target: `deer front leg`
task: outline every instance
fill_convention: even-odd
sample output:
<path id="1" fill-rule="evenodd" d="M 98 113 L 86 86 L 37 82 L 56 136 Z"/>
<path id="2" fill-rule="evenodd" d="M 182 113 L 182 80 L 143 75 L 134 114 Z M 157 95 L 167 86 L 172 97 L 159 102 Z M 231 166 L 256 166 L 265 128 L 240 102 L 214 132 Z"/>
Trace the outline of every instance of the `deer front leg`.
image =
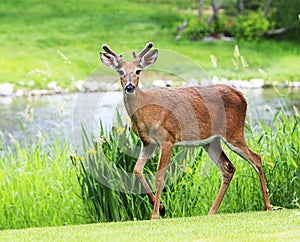
<path id="1" fill-rule="evenodd" d="M 158 171 L 156 177 L 156 194 L 153 212 L 152 217 L 152 221 L 153 219 L 157 219 L 159 218 L 160 202 L 160 198 L 162 190 L 164 180 L 166 172 L 166 170 L 169 164 L 171 155 L 172 153 L 173 144 L 169 142 L 167 142 L 162 146 L 161 150 L 161 154 L 159 163 L 158 167 Z"/>
<path id="2" fill-rule="evenodd" d="M 144 166 L 149 159 L 153 153 L 156 147 L 156 145 L 155 144 L 151 144 L 147 145 L 147 146 L 143 144 L 142 147 L 139 157 L 134 168 L 134 172 L 136 177 L 138 178 L 142 185 L 145 190 L 145 191 L 148 196 L 151 203 L 154 204 L 155 200 L 155 196 L 154 196 L 152 191 L 144 177 L 142 173 Z"/>

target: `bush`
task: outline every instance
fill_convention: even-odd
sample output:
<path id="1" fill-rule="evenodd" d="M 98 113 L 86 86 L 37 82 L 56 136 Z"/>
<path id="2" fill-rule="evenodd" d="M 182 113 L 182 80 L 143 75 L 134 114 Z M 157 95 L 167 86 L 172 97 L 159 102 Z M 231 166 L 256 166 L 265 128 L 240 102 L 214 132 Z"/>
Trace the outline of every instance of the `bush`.
<path id="1" fill-rule="evenodd" d="M 193 17 L 188 21 L 188 25 L 184 31 L 184 36 L 189 39 L 194 41 L 196 40 L 200 40 L 206 36 L 211 35 L 216 35 L 225 33 L 227 20 L 225 16 L 226 15 L 219 14 L 218 19 L 214 19 L 210 24 L 207 24 L 205 20 L 199 21 L 197 17 Z"/>
<path id="2" fill-rule="evenodd" d="M 200 21 L 196 18 L 191 18 L 188 22 L 188 26 L 186 27 L 185 32 L 184 31 L 186 37 L 191 40 L 199 40 L 208 35 L 208 27 L 205 21 Z"/>
<path id="3" fill-rule="evenodd" d="M 235 25 L 232 28 L 232 35 L 236 37 L 237 39 L 254 40 L 260 39 L 263 35 L 268 29 L 270 24 L 268 20 L 264 17 L 262 12 L 260 11 L 258 12 L 249 12 L 237 17 Z"/>
<path id="4" fill-rule="evenodd" d="M 222 34 L 226 31 L 226 26 L 227 20 L 224 14 L 220 14 L 219 13 L 217 21 L 215 18 L 208 26 L 209 34 L 213 35 Z"/>

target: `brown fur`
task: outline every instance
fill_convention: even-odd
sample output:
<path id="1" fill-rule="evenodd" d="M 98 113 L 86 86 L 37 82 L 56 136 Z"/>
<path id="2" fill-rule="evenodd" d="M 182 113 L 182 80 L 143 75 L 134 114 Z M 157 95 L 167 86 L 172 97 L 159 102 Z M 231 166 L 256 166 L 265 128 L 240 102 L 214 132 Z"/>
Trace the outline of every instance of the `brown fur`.
<path id="1" fill-rule="evenodd" d="M 215 214 L 219 207 L 235 171 L 235 167 L 223 152 L 220 141 L 223 140 L 231 149 L 250 163 L 258 173 L 263 193 L 264 205 L 267 210 L 272 210 L 269 200 L 263 174 L 260 155 L 252 151 L 248 146 L 244 137 L 244 127 L 247 105 L 244 95 L 236 89 L 226 85 L 214 85 L 202 87 L 172 88 L 159 88 L 143 92 L 138 86 L 139 82 L 139 71 L 154 63 L 157 57 L 157 50 L 149 51 L 154 44 L 148 43 L 145 48 L 138 56 L 133 52 L 135 62 L 124 62 L 121 55 L 117 55 L 105 45 L 104 48 L 105 52 L 100 54 L 102 62 L 119 73 L 124 93 L 124 104 L 132 122 L 132 128 L 135 134 L 141 139 L 143 146 L 135 167 L 134 171 L 148 195 L 151 203 L 154 204 L 152 219 L 157 219 L 159 211 L 164 214 L 164 206 L 159 202 L 166 170 L 170 161 L 173 145 L 196 145 L 203 146 L 207 153 L 219 168 L 222 176 L 222 183 L 218 194 L 208 214 Z M 143 167 L 154 151 L 157 146 L 161 148 L 161 153 L 156 180 L 156 197 L 152 192 L 142 173 Z"/>

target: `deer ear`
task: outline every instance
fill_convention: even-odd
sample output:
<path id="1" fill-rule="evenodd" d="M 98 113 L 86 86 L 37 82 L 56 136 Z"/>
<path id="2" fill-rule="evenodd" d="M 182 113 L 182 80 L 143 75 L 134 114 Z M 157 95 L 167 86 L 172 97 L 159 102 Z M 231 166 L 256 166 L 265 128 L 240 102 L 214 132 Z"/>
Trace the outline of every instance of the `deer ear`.
<path id="1" fill-rule="evenodd" d="M 100 58 L 103 64 L 107 66 L 112 69 L 118 69 L 119 65 L 119 64 L 116 58 L 112 55 L 108 53 L 104 52 L 100 52 Z"/>
<path id="2" fill-rule="evenodd" d="M 143 69 L 148 67 L 156 62 L 158 55 L 158 51 L 159 50 L 155 49 L 151 51 L 142 57 L 139 63 L 140 67 L 143 68 Z"/>

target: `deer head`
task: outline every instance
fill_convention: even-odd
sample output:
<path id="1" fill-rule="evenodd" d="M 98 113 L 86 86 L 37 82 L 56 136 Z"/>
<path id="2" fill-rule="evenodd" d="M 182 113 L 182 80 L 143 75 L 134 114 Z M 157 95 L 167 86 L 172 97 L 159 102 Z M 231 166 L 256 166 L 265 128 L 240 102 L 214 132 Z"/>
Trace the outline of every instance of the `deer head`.
<path id="1" fill-rule="evenodd" d="M 157 60 L 158 54 L 158 49 L 150 50 L 153 46 L 153 42 L 149 42 L 141 52 L 137 55 L 135 51 L 132 52 L 134 60 L 133 62 L 124 62 L 122 55 L 117 54 L 110 49 L 108 45 L 104 44 L 102 47 L 105 52 L 100 52 L 100 58 L 103 64 L 104 64 L 110 68 L 116 70 L 120 77 L 122 87 L 125 95 L 134 95 L 137 87 L 138 87 L 140 72 L 151 65 Z"/>

